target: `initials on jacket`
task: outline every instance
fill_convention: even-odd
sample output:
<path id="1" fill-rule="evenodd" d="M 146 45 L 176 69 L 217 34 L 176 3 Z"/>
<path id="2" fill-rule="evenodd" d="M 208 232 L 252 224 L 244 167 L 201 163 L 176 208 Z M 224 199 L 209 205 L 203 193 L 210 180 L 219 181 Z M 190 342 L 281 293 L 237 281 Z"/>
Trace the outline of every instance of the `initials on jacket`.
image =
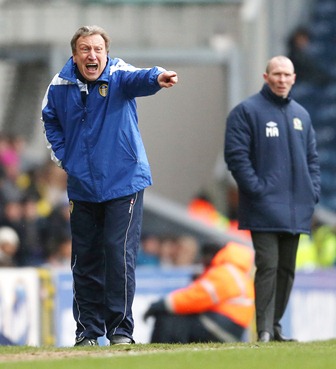
<path id="1" fill-rule="evenodd" d="M 237 182 L 240 192 L 239 214 L 240 228 L 258 231 L 286 231 L 294 233 L 310 233 L 311 219 L 314 207 L 319 198 L 320 184 L 319 166 L 315 140 L 315 135 L 309 115 L 303 107 L 290 98 L 286 99 L 279 98 L 271 93 L 266 84 L 261 92 L 249 98 L 233 109 L 228 118 L 227 122 L 225 146 L 225 159 L 229 168 Z"/>

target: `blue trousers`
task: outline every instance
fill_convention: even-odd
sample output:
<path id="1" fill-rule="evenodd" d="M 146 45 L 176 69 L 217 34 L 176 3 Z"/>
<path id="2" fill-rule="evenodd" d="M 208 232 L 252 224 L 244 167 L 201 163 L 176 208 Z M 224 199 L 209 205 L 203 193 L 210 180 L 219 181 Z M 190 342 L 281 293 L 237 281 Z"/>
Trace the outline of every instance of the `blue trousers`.
<path id="1" fill-rule="evenodd" d="M 94 203 L 70 200 L 71 208 L 72 256 L 71 260 L 73 280 L 73 313 L 76 324 L 76 337 L 97 338 L 106 334 L 108 340 L 115 334 L 122 335 L 132 338 L 134 323 L 132 313 L 132 307 L 135 291 L 135 276 L 136 258 L 140 242 L 143 208 L 143 191 L 134 194 L 102 203 Z"/>

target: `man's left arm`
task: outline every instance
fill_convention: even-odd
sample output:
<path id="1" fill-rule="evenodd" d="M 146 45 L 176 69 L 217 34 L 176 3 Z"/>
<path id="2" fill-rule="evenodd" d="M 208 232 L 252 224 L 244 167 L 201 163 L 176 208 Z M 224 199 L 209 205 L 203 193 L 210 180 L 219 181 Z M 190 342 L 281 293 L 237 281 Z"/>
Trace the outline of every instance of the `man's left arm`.
<path id="1" fill-rule="evenodd" d="M 111 68 L 112 74 L 116 72 L 119 74 L 118 82 L 128 97 L 133 98 L 143 96 L 153 95 L 162 88 L 169 88 L 175 85 L 178 82 L 177 73 L 173 71 L 169 71 L 157 66 L 150 68 L 138 68 L 126 63 L 120 59 L 116 65 Z"/>

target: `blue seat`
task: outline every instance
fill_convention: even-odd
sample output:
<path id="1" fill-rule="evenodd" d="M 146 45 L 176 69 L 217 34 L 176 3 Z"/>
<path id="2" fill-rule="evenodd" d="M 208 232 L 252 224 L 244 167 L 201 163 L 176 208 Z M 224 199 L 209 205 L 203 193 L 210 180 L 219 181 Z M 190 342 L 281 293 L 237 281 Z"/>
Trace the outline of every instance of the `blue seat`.
<path id="1" fill-rule="evenodd" d="M 308 26 L 311 37 L 311 51 L 315 57 L 328 72 L 332 74 L 329 83 L 321 88 L 315 88 L 311 85 L 297 82 L 293 87 L 292 92 L 293 97 L 307 109 L 311 116 L 316 133 L 317 145 L 319 156 L 321 172 L 321 192 L 320 205 L 332 211 L 336 212 L 336 71 L 334 72 L 336 61 L 336 0 L 316 0 L 313 7 L 313 11 L 310 22 Z"/>
<path id="2" fill-rule="evenodd" d="M 324 19 L 322 20 L 329 19 L 333 19 L 336 15 L 336 4 L 334 0 L 318 0 L 320 1 L 316 1 L 313 10 L 313 15 L 314 19 Z"/>

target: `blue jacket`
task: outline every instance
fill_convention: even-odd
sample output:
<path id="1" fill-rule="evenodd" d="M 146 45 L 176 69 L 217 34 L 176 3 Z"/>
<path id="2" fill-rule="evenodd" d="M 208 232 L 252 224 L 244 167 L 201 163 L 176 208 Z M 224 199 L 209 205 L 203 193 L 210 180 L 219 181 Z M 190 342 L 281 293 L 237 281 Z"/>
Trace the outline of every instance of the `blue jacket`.
<path id="1" fill-rule="evenodd" d="M 102 202 L 132 194 L 152 184 L 150 168 L 138 127 L 135 97 L 155 94 L 160 88 L 156 78 L 164 69 L 156 67 L 149 69 L 138 69 L 117 58 L 113 59 L 108 58 L 107 65 L 99 79 L 92 83 L 85 84 L 78 79 L 75 72 L 76 67 L 71 57 L 65 65 L 60 73 L 55 76 L 49 86 L 45 95 L 42 108 L 42 120 L 52 159 L 68 173 L 68 195 L 70 199 L 92 202 Z"/>
<path id="2" fill-rule="evenodd" d="M 234 108 L 228 115 L 225 139 L 225 159 L 230 170 L 238 185 L 239 191 L 239 200 L 238 219 L 240 228 L 268 232 L 310 233 L 314 205 L 318 202 L 320 190 L 320 172 L 314 131 L 310 117 L 306 110 L 289 96 L 285 99 L 274 95 L 266 83 L 260 92 L 247 99 Z"/>

